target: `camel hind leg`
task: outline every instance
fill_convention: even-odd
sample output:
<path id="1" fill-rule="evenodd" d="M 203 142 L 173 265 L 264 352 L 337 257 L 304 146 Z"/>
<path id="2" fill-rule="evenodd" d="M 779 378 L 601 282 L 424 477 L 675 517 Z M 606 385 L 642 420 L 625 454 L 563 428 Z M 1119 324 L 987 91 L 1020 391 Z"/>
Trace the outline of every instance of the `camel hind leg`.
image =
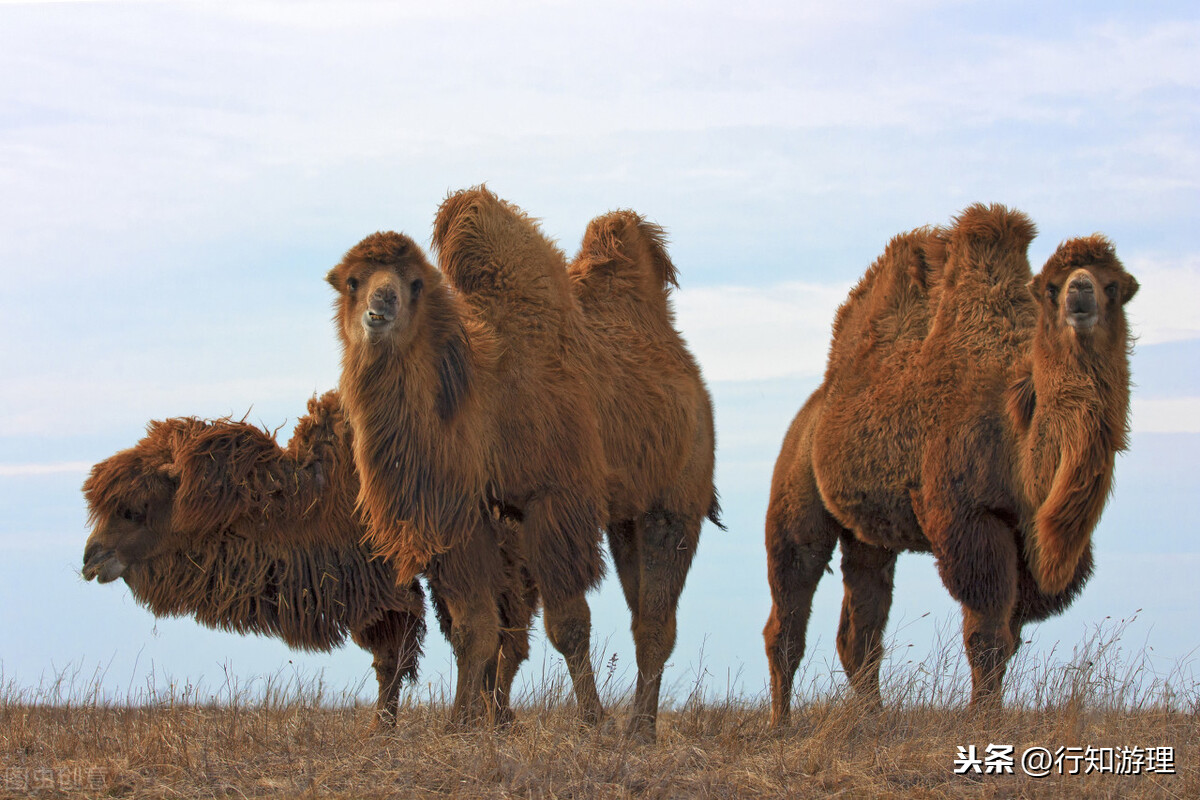
<path id="1" fill-rule="evenodd" d="M 848 531 L 843 531 L 841 537 L 844 595 L 837 639 L 837 651 L 851 685 L 859 696 L 876 709 L 882 708 L 880 673 L 883 651 L 883 639 L 893 597 L 896 551 L 864 543 Z"/>
<path id="2" fill-rule="evenodd" d="M 351 634 L 354 641 L 372 654 L 379 691 L 376 706 L 376 724 L 385 727 L 395 726 L 401 684 L 416 679 L 418 661 L 422 653 L 422 644 L 426 628 L 423 615 L 392 610 L 388 610 L 381 620 L 363 630 Z"/>
<path id="3" fill-rule="evenodd" d="M 638 672 L 633 711 L 627 730 L 632 737 L 646 741 L 654 740 L 662 673 L 676 641 L 676 614 L 679 600 L 698 542 L 702 515 L 685 516 L 664 510 L 653 510 L 635 523 L 610 526 L 610 546 L 631 611 Z"/>
<path id="4" fill-rule="evenodd" d="M 805 652 L 806 634 L 815 590 L 828 565 L 839 537 L 845 530 L 818 504 L 797 514 L 786 508 L 773 497 L 767 520 L 767 552 L 768 580 L 772 597 L 772 609 L 763 633 L 771 678 L 772 706 L 771 726 L 777 727 L 787 724 L 790 714 L 794 676 Z"/>

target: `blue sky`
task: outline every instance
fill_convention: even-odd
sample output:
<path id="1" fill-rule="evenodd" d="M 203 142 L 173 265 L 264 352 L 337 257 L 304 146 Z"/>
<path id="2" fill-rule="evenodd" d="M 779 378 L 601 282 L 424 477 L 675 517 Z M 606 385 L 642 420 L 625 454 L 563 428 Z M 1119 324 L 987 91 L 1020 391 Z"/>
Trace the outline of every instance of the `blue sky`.
<path id="1" fill-rule="evenodd" d="M 1197 527 L 1191 505 L 1200 485 L 1200 241 L 1200 17 L 1191 4 L 912 2 L 692 4 L 456 3 L 451 4 L 0 2 L 0 375 L 0 633 L 3 679 L 27 687 L 67 665 L 108 665 L 106 683 L 117 692 L 154 674 L 218 685 L 227 670 L 247 679 L 296 664 L 344 687 L 366 675 L 370 659 L 351 647 L 329 657 L 297 657 L 275 642 L 207 632 L 188 620 L 156 622 L 120 588 L 82 584 L 76 573 L 86 532 L 80 486 L 89 465 L 136 441 L 151 417 L 237 414 L 287 432 L 311 394 L 334 386 L 339 371 L 325 271 L 367 232 L 399 228 L 426 242 L 435 208 L 448 191 L 481 182 L 543 219 L 545 231 L 573 253 L 588 219 L 614 207 L 632 207 L 668 228 L 683 287 L 675 296 L 679 323 L 703 365 L 717 404 L 718 480 L 731 531 L 708 528 L 683 600 L 673 676 L 737 674 L 748 694 L 762 690 L 766 672 L 759 633 L 769 606 L 761 535 L 770 471 L 785 427 L 821 373 L 834 308 L 894 233 L 947 219 L 972 201 L 1003 202 L 1028 211 L 1042 231 L 1030 250 L 1035 269 L 1061 239 L 1102 230 L 1143 285 L 1129 310 L 1136 333 L 1133 449 L 1118 461 L 1116 491 L 1096 536 L 1098 573 L 1075 607 L 1035 631 L 1040 648 L 1064 651 L 1105 618 L 1139 617 L 1133 636 L 1167 668 L 1200 646 Z M 925 649 L 956 616 L 927 556 L 903 557 L 891 630 L 899 643 Z M 632 664 L 627 617 L 615 586 L 605 585 L 596 601 L 597 642 Z M 815 664 L 828 670 L 841 588 L 832 576 L 823 581 L 811 626 Z M 449 650 L 432 635 L 422 681 L 448 670 Z"/>

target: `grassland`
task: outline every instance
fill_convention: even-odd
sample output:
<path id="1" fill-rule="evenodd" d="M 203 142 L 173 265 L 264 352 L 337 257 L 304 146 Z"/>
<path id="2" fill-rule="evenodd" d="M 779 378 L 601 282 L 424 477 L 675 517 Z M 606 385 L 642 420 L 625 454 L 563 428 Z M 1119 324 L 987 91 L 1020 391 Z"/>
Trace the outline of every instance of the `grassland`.
<path id="1" fill-rule="evenodd" d="M 1148 673 L 1144 657 L 1125 657 L 1113 637 L 1099 637 L 1080 646 L 1068 663 L 1016 663 L 1004 712 L 986 716 L 965 709 L 967 687 L 951 651 L 922 664 L 890 664 L 885 673 L 886 711 L 871 713 L 845 692 L 839 675 L 801 675 L 796 713 L 789 728 L 772 732 L 765 697 L 717 696 L 700 684 L 666 705 L 656 745 L 635 744 L 619 735 L 624 700 L 609 693 L 612 721 L 599 729 L 582 729 L 575 720 L 561 674 L 522 694 L 516 727 L 500 732 L 449 729 L 444 687 L 415 689 L 405 697 L 395 731 L 373 732 L 370 709 L 347 693 L 335 697 L 318 681 L 271 681 L 241 689 L 233 681 L 214 697 L 200 699 L 188 687 L 136 692 L 121 700 L 102 699 L 96 688 L 64 682 L 30 691 L 7 685 L 0 694 L 0 796 L 203 797 L 392 797 L 663 798 L 826 797 L 1013 798 L 1200 798 L 1200 691 L 1187 664 L 1162 677 Z M 1040 746 L 1066 755 L 1045 777 L 1032 777 L 1022 765 L 1022 753 Z M 987 747 L 1012 745 L 1012 773 L 986 772 Z M 982 770 L 955 774 L 956 758 L 973 744 Z M 1152 765 L 1146 763 L 1147 748 L 1172 747 L 1173 762 Z M 1140 774 L 1115 774 L 1123 766 Z"/>

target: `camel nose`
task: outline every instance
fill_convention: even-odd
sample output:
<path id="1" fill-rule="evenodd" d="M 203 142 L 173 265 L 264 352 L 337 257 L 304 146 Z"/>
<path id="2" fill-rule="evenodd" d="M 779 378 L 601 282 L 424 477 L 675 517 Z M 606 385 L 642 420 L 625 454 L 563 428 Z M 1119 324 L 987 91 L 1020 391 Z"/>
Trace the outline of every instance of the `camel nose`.
<path id="1" fill-rule="evenodd" d="M 1091 278 L 1087 276 L 1080 275 L 1071 279 L 1068 286 L 1066 309 L 1068 313 L 1067 320 L 1069 324 L 1078 329 L 1090 329 L 1095 323 L 1098 315 L 1095 294 L 1095 285 Z"/>
<path id="2" fill-rule="evenodd" d="M 398 296 L 394 287 L 385 285 L 377 288 L 370 297 L 367 310 L 362 321 L 369 327 L 376 327 L 388 324 L 396 318 L 398 306 Z"/>

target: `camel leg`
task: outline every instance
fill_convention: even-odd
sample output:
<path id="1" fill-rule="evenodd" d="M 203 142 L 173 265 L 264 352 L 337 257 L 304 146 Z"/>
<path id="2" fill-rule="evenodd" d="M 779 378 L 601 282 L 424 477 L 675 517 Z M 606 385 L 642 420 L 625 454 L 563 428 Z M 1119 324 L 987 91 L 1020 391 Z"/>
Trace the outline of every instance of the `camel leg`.
<path id="1" fill-rule="evenodd" d="M 424 618 L 415 614 L 388 610 L 383 619 L 362 631 L 352 634 L 354 641 L 372 654 L 379 690 L 376 706 L 376 723 L 382 727 L 394 727 L 397 712 L 400 687 L 404 681 L 415 679 L 425 630 Z"/>
<path id="2" fill-rule="evenodd" d="M 496 717 L 495 692 L 497 661 L 500 641 L 499 588 L 495 583 L 504 571 L 494 539 L 475 530 L 469 541 L 433 559 L 427 573 L 433 592 L 439 599 L 449 620 L 450 642 L 456 658 L 457 680 L 451 720 L 458 725 L 476 724 Z"/>
<path id="3" fill-rule="evenodd" d="M 883 708 L 880 687 L 880 673 L 883 651 L 883 638 L 892 602 L 896 551 L 863 543 L 850 532 L 844 531 L 841 536 L 844 596 L 837 638 L 837 651 L 851 685 L 859 696 L 875 709 Z"/>
<path id="4" fill-rule="evenodd" d="M 628 725 L 628 735 L 643 741 L 654 741 L 662 674 L 667 660 L 673 651 L 676 638 L 676 613 L 679 599 L 698 543 L 699 531 L 702 520 L 698 517 L 688 519 L 668 511 L 650 511 L 636 528 L 639 561 L 638 602 L 633 614 L 634 622 L 633 631 L 638 669 L 633 713 Z"/>
<path id="5" fill-rule="evenodd" d="M 772 597 L 772 609 L 763 632 L 771 678 L 772 706 L 771 726 L 778 727 L 787 724 L 790 714 L 794 676 L 805 652 L 806 636 L 813 596 L 830 560 L 839 535 L 844 530 L 822 507 L 809 515 L 814 518 L 807 524 L 797 523 L 795 519 L 773 508 L 768 514 L 767 531 L 767 554 L 768 580 Z"/>
<path id="6" fill-rule="evenodd" d="M 947 534 L 930 537 L 942 579 L 952 596 L 962 604 L 964 644 L 972 673 L 972 707 L 995 707 L 1001 704 L 1003 679 L 1009 660 L 1014 652 L 1013 621 L 1017 596 L 1019 552 L 1011 526 L 990 512 L 974 509 L 959 512 L 956 525 Z"/>
<path id="7" fill-rule="evenodd" d="M 603 569 L 602 555 L 599 548 L 599 529 L 595 522 L 600 513 L 586 503 L 586 496 L 555 491 L 543 494 L 526 502 L 521 527 L 523 564 L 533 578 L 543 599 L 544 623 L 548 640 L 564 657 L 571 677 L 580 718 L 587 724 L 596 725 L 603 715 L 590 654 L 591 616 L 585 596 L 586 591 L 598 581 Z"/>
<path id="8" fill-rule="evenodd" d="M 581 719 L 587 724 L 595 725 L 602 719 L 603 711 L 596 686 L 594 672 L 590 657 L 590 638 L 591 626 L 590 609 L 582 594 L 564 601 L 545 601 L 544 611 L 545 627 L 549 641 L 564 657 L 571 677 Z"/>
<path id="9" fill-rule="evenodd" d="M 516 719 L 511 707 L 511 691 L 519 667 L 529 656 L 529 629 L 538 604 L 538 594 L 527 574 L 520 589 L 510 589 L 502 595 L 499 608 L 501 629 L 500 634 L 500 647 L 496 666 L 495 689 L 497 708 L 497 720 L 500 724 L 509 725 Z"/>

